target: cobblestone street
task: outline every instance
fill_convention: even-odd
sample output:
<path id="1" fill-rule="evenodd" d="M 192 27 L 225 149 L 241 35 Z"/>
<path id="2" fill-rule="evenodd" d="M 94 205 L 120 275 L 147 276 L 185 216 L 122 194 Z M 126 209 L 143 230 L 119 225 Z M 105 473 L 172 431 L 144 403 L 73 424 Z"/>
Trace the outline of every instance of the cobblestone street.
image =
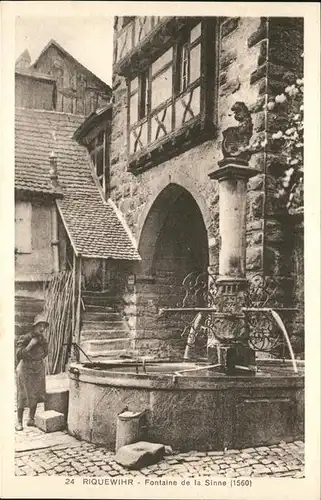
<path id="1" fill-rule="evenodd" d="M 147 476 L 151 478 L 167 476 L 196 477 L 200 476 L 249 477 L 262 477 L 266 476 L 304 478 L 304 443 L 300 441 L 240 450 L 232 450 L 203 452 L 173 453 L 165 456 L 158 464 L 149 466 L 137 471 L 130 471 L 117 464 L 114 459 L 114 453 L 107 450 L 103 447 L 76 440 L 65 432 L 58 432 L 47 434 L 36 428 L 24 427 L 23 432 L 16 432 L 15 472 L 16 476 L 29 476 L 33 475 L 46 476 L 50 475 L 81 476 L 104 476 L 114 478 L 121 476 Z"/>

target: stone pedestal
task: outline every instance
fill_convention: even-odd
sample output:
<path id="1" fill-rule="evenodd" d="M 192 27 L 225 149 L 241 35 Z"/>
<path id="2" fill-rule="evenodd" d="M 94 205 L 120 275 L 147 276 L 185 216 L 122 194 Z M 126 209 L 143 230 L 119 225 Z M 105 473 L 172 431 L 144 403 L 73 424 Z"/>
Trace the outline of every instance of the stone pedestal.
<path id="1" fill-rule="evenodd" d="M 216 301 L 218 312 L 213 319 L 213 334 L 220 343 L 217 349 L 219 361 L 225 372 L 231 374 L 244 370 L 244 375 L 253 373 L 252 367 L 255 363 L 254 353 L 247 345 L 247 335 L 245 321 L 242 311 L 247 283 L 245 276 L 246 268 L 246 198 L 247 182 L 249 178 L 257 174 L 257 171 L 249 167 L 246 161 L 227 158 L 219 162 L 219 167 L 210 173 L 208 177 L 219 181 L 219 197 L 220 235 L 221 241 L 219 259 L 219 277 L 217 281 L 218 292 Z"/>

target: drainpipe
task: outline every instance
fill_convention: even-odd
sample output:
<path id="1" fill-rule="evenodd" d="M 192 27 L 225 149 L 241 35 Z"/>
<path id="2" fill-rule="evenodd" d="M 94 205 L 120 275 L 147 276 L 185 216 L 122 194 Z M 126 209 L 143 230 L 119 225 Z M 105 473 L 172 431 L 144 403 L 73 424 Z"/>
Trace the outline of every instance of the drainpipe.
<path id="1" fill-rule="evenodd" d="M 55 205 L 53 205 L 51 211 L 51 241 L 53 257 L 53 270 L 55 273 L 59 272 L 59 251 L 58 244 L 59 246 L 58 231 L 58 224 L 57 209 Z M 54 189 L 57 189 L 59 186 L 58 181 L 57 158 L 53 150 L 50 154 L 49 159 L 50 166 L 49 173 L 51 182 Z"/>
<path id="2" fill-rule="evenodd" d="M 51 210 L 52 230 L 51 242 L 53 255 L 53 269 L 54 273 L 58 273 L 59 271 L 59 249 L 58 228 L 58 222 L 57 209 L 55 205 L 53 205 Z"/>

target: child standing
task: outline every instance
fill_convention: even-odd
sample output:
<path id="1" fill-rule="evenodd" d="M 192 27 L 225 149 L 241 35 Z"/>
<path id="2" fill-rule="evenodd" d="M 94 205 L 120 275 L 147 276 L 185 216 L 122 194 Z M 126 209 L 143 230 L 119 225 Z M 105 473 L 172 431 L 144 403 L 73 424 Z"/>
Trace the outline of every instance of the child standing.
<path id="1" fill-rule="evenodd" d="M 17 374 L 17 421 L 16 430 L 19 431 L 23 430 L 23 414 L 25 406 L 29 408 L 29 418 L 27 422 L 27 426 L 35 426 L 34 418 L 38 402 L 44 401 L 45 395 L 45 369 L 44 360 L 48 353 L 48 344 L 44 334 L 48 326 L 48 322 L 42 314 L 36 316 L 33 325 L 33 329 L 31 333 L 22 336 L 18 339 L 16 351 L 16 355 L 18 363 L 16 370 Z"/>

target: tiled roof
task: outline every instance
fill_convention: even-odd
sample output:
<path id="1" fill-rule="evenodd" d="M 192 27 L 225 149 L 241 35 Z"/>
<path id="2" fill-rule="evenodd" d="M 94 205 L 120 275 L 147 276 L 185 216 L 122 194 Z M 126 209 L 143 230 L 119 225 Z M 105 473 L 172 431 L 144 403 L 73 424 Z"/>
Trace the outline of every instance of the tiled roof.
<path id="1" fill-rule="evenodd" d="M 41 110 L 16 108 L 15 171 L 15 186 L 17 190 L 37 191 L 45 193 L 54 193 L 49 177 L 49 156 L 52 150 L 56 153 L 58 168 L 58 181 L 63 194 L 62 199 L 57 200 L 58 207 L 76 253 L 85 257 L 108 258 L 130 260 L 139 260 L 140 258 L 128 230 L 118 215 L 111 201 L 104 201 L 94 179 L 90 166 L 86 149 L 72 140 L 73 134 L 85 118 L 77 115 Z"/>

